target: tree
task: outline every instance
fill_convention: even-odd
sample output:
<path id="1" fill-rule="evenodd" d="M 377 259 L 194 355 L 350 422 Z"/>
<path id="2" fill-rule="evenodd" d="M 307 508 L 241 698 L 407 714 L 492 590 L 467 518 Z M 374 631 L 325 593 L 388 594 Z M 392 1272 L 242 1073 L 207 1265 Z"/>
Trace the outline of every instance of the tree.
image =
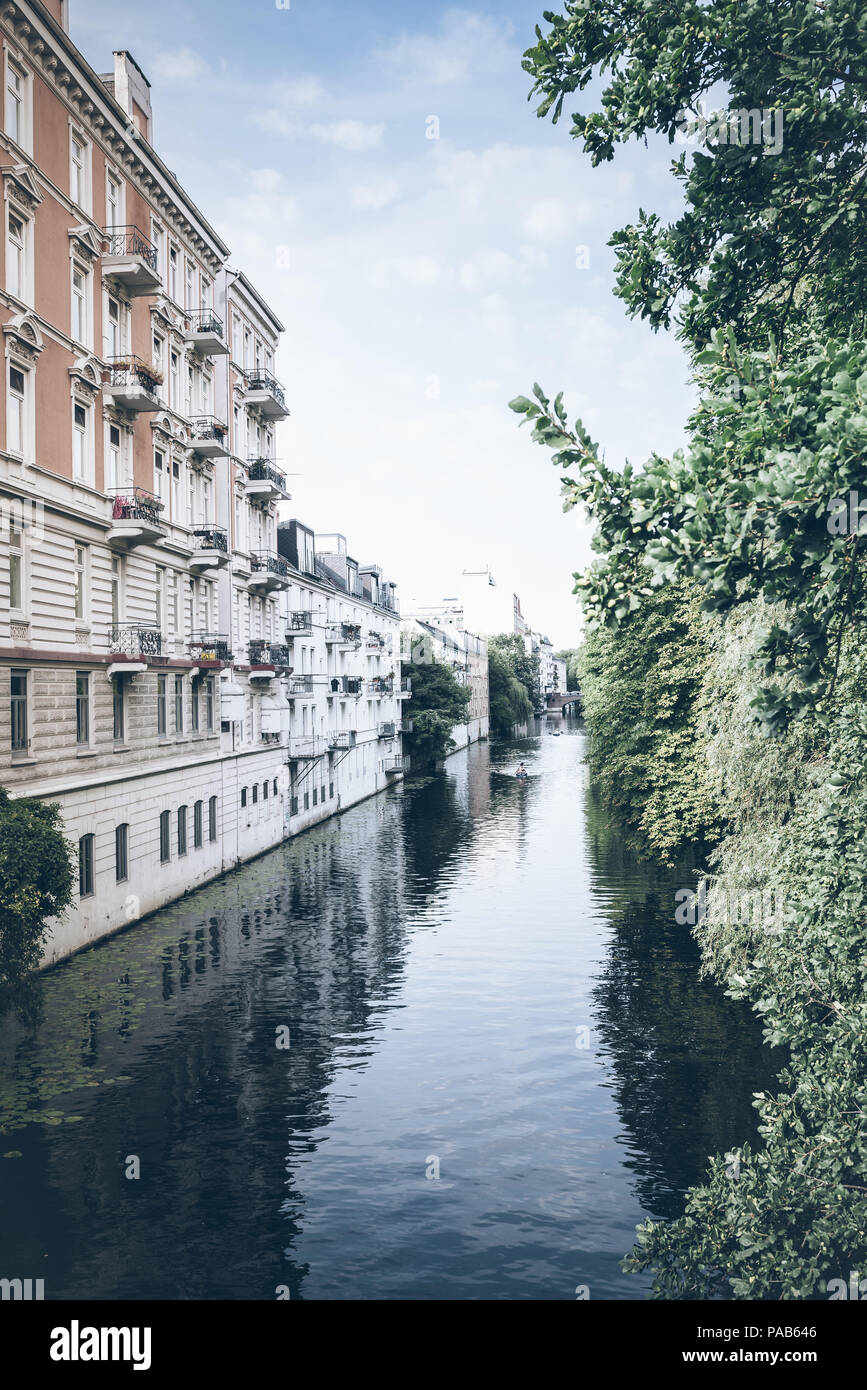
<path id="1" fill-rule="evenodd" d="M 527 652 L 523 639 L 518 633 L 503 633 L 489 638 L 489 652 L 493 649 L 500 653 L 512 674 L 524 686 L 532 711 L 541 705 L 540 677 L 540 661 L 538 657 Z"/>
<path id="2" fill-rule="evenodd" d="M 533 708 L 524 685 L 513 673 L 506 658 L 498 646 L 489 643 L 488 654 L 489 705 L 489 717 L 492 730 L 504 738 L 510 736 L 515 726 L 526 724 L 533 716 Z"/>
<path id="3" fill-rule="evenodd" d="M 459 682 L 451 669 L 438 661 L 404 665 L 403 673 L 412 679 L 412 711 L 413 731 L 407 738 L 413 769 L 431 768 L 456 746 L 451 732 L 455 725 L 465 722 L 471 695 L 470 689 Z"/>
<path id="4" fill-rule="evenodd" d="M 11 798 L 5 789 L 0 788 L 0 1000 L 21 985 L 38 967 L 49 920 L 60 916 L 72 900 L 73 877 L 72 848 L 62 834 L 60 807 L 29 798 Z"/>
<path id="5" fill-rule="evenodd" d="M 579 675 L 578 668 L 580 648 L 562 650 L 555 653 L 557 658 L 566 662 L 567 670 L 567 690 L 572 691 L 579 689 Z"/>
<path id="6" fill-rule="evenodd" d="M 722 323 L 731 326 L 741 346 L 762 348 L 770 331 L 779 343 L 812 330 L 830 338 L 865 332 L 867 304 L 867 241 L 862 234 L 867 206 L 867 128 L 864 121 L 867 68 L 864 7 L 858 0 L 789 0 L 782 6 L 744 4 L 742 0 L 664 0 L 606 0 L 591 5 L 569 0 L 562 15 L 546 12 L 547 34 L 536 28 L 537 44 L 525 54 L 523 66 L 532 77 L 538 115 L 559 118 L 568 97 L 603 79 L 598 109 L 573 115 L 571 131 L 595 165 L 614 158 L 616 145 L 656 135 L 685 146 L 671 169 L 684 193 L 684 213 L 670 224 L 641 209 L 637 221 L 611 237 L 618 256 L 616 291 L 629 311 L 660 329 L 678 320 L 682 337 L 698 352 Z M 727 91 L 727 109 L 718 117 L 706 109 L 703 98 L 714 88 Z"/>

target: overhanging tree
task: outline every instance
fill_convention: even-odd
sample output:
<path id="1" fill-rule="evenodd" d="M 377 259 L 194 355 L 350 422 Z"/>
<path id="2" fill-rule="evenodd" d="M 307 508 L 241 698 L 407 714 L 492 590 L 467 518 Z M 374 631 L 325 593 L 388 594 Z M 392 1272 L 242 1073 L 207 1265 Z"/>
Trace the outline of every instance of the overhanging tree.
<path id="1" fill-rule="evenodd" d="M 11 798 L 5 789 L 0 788 L 0 1001 L 7 999 L 38 967 L 49 920 L 60 916 L 72 901 L 73 873 L 71 848 L 62 833 L 60 807 L 28 798 Z"/>
<path id="2" fill-rule="evenodd" d="M 451 732 L 455 725 L 465 722 L 471 697 L 470 689 L 459 682 L 450 668 L 436 661 L 404 665 L 403 671 L 412 681 L 412 711 L 413 731 L 407 738 L 413 769 L 419 770 L 431 767 L 456 746 Z"/>

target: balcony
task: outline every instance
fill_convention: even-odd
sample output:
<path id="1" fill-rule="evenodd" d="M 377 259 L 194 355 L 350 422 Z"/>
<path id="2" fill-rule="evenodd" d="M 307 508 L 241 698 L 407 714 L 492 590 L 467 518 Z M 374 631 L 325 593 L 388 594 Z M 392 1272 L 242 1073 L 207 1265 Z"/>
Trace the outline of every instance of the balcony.
<path id="1" fill-rule="evenodd" d="M 394 694 L 396 698 L 411 698 L 412 689 L 411 678 L 407 677 L 401 677 L 399 688 L 394 689 Z"/>
<path id="2" fill-rule="evenodd" d="M 204 458 L 225 457 L 228 452 L 227 438 L 228 432 L 227 426 L 213 416 L 201 416 L 190 419 L 190 447 L 200 456 Z"/>
<path id="3" fill-rule="evenodd" d="M 250 591 L 259 595 L 288 588 L 290 584 L 290 573 L 287 561 L 275 553 L 266 551 L 252 551 L 250 555 L 251 572 L 247 584 Z"/>
<path id="4" fill-rule="evenodd" d="M 290 496 L 286 486 L 286 475 L 274 466 L 271 460 L 259 457 L 247 459 L 247 470 L 246 493 L 250 501 L 267 503 L 273 501 L 287 500 Z"/>
<path id="5" fill-rule="evenodd" d="M 269 642 L 262 639 L 254 639 L 248 645 L 248 656 L 251 669 L 250 678 L 270 679 L 279 672 L 291 671 L 291 658 L 288 646 Z"/>
<path id="6" fill-rule="evenodd" d="M 337 644 L 338 646 L 357 649 L 361 647 L 361 626 L 356 624 L 343 623 L 326 628 L 325 639 L 327 644 Z"/>
<path id="7" fill-rule="evenodd" d="M 367 682 L 367 690 L 369 694 L 380 697 L 384 695 L 390 695 L 394 693 L 394 684 L 393 679 L 382 677 L 375 677 Z"/>
<path id="8" fill-rule="evenodd" d="M 228 534 L 225 528 L 214 526 L 193 527 L 193 535 L 197 540 L 196 548 L 189 562 L 190 571 L 197 574 L 221 568 L 229 562 Z"/>
<path id="9" fill-rule="evenodd" d="M 311 611 L 291 611 L 289 616 L 286 634 L 287 642 L 299 637 L 308 637 L 313 635 L 313 616 Z"/>
<path id="10" fill-rule="evenodd" d="M 330 749 L 335 750 L 348 750 L 356 747 L 357 735 L 356 730 L 334 730 L 329 733 L 328 738 L 328 744 Z"/>
<path id="11" fill-rule="evenodd" d="M 398 728 L 396 720 L 395 721 L 382 722 L 378 726 L 377 737 L 389 739 L 396 737 Z"/>
<path id="12" fill-rule="evenodd" d="M 246 404 L 255 407 L 265 416 L 278 419 L 287 418 L 290 413 L 285 404 L 285 392 L 281 383 L 268 371 L 256 369 L 245 374 Z"/>
<path id="13" fill-rule="evenodd" d="M 289 735 L 288 752 L 288 760 L 293 761 L 307 759 L 315 759 L 323 756 L 327 751 L 327 744 L 325 739 L 319 735 L 305 734 Z"/>
<path id="14" fill-rule="evenodd" d="M 386 648 L 386 643 L 384 638 L 381 634 L 370 632 L 366 640 L 366 648 L 370 651 L 382 651 Z"/>
<path id="15" fill-rule="evenodd" d="M 359 678 L 343 676 L 330 678 L 327 694 L 329 699 L 337 696 L 341 698 L 348 697 L 358 698 L 363 692 L 363 681 Z"/>
<path id="16" fill-rule="evenodd" d="M 159 657 L 162 653 L 163 636 L 159 629 L 130 626 L 117 626 L 110 629 L 108 635 L 108 647 L 111 659 L 107 669 L 107 675 L 111 678 L 117 675 L 133 675 L 147 670 L 149 657 Z"/>
<path id="17" fill-rule="evenodd" d="M 313 675 L 299 675 L 291 678 L 288 684 L 288 689 L 287 693 L 289 697 L 305 696 L 309 696 L 313 694 Z"/>
<path id="18" fill-rule="evenodd" d="M 230 640 L 227 634 L 219 634 L 200 631 L 192 634 L 189 644 L 189 651 L 194 660 L 201 663 L 214 662 L 227 663 L 232 661 L 233 655 L 230 649 Z"/>
<path id="19" fill-rule="evenodd" d="M 104 397 L 119 407 L 135 413 L 154 412 L 163 406 L 158 394 L 160 379 L 159 369 L 130 353 L 107 359 L 106 373 L 102 383 Z"/>
<path id="20" fill-rule="evenodd" d="M 185 336 L 188 343 L 201 354 L 213 356 L 229 354 L 229 349 L 222 318 L 211 309 L 207 308 L 196 311 L 189 311 L 186 315 L 186 325 Z"/>
<path id="21" fill-rule="evenodd" d="M 383 759 L 382 767 L 384 772 L 388 775 L 404 774 L 409 768 L 409 758 L 404 756 L 398 756 L 389 758 Z"/>
<path id="22" fill-rule="evenodd" d="M 106 536 L 107 544 L 117 550 L 126 551 L 143 544 L 157 544 L 167 535 L 167 527 L 161 518 L 162 502 L 151 493 L 137 486 L 125 488 L 118 488 L 108 494 L 112 501 L 112 520 Z"/>
<path id="23" fill-rule="evenodd" d="M 134 297 L 155 294 L 162 287 L 157 265 L 157 250 L 136 226 L 127 225 L 104 229 L 103 236 L 107 249 L 103 252 L 102 261 L 103 276 L 110 276 L 123 286 L 127 294 Z"/>

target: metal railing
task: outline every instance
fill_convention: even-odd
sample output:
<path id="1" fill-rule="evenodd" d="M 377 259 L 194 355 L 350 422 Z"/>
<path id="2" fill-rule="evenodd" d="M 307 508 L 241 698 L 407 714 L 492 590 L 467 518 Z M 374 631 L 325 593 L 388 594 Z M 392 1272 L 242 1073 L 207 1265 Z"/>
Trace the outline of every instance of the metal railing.
<path id="1" fill-rule="evenodd" d="M 406 772 L 409 768 L 409 758 L 405 756 L 394 757 L 383 759 L 383 771 L 389 773 Z"/>
<path id="2" fill-rule="evenodd" d="M 157 527 L 165 528 L 160 514 L 164 503 L 153 494 L 137 485 L 109 490 L 108 495 L 113 498 L 112 507 L 112 521 L 141 520 Z"/>
<path id="3" fill-rule="evenodd" d="M 158 387 L 161 383 L 161 371 L 134 354 L 123 354 L 106 359 L 108 380 L 105 384 L 111 387 L 126 387 L 138 385 L 152 396 L 158 399 Z"/>
<path id="4" fill-rule="evenodd" d="M 251 569 L 255 572 L 269 573 L 282 577 L 288 576 L 289 570 L 287 561 L 276 553 L 267 551 L 250 551 Z"/>
<path id="5" fill-rule="evenodd" d="M 287 632 L 287 636 L 290 636 L 309 633 L 313 632 L 312 611 L 300 610 L 290 612 L 288 621 Z"/>
<path id="6" fill-rule="evenodd" d="M 230 640 L 228 634 L 219 634 L 203 631 L 193 632 L 188 645 L 191 655 L 201 660 L 230 661 L 234 658 L 230 648 Z"/>
<path id="7" fill-rule="evenodd" d="M 289 682 L 288 695 L 296 695 L 313 694 L 313 675 L 300 675 L 292 678 Z"/>
<path id="8" fill-rule="evenodd" d="M 193 535 L 197 538 L 199 543 L 196 549 L 214 549 L 228 555 L 228 534 L 226 528 L 215 526 L 193 527 Z"/>
<path id="9" fill-rule="evenodd" d="M 290 735 L 288 745 L 288 754 L 289 760 L 305 758 L 316 758 L 324 755 L 327 750 L 326 740 L 317 735 L 305 735 Z"/>
<path id="10" fill-rule="evenodd" d="M 367 682 L 367 691 L 372 694 L 383 695 L 393 693 L 394 687 L 394 683 L 393 679 L 381 677 L 375 677 Z"/>
<path id="11" fill-rule="evenodd" d="M 359 678 L 344 676 L 330 678 L 328 694 L 348 694 L 357 696 L 362 694 L 363 690 L 363 681 Z"/>
<path id="12" fill-rule="evenodd" d="M 383 636 L 375 633 L 369 633 L 366 642 L 367 649 L 383 650 L 386 644 Z"/>
<path id="13" fill-rule="evenodd" d="M 328 735 L 328 739 L 329 747 L 333 749 L 348 749 L 352 748 L 356 745 L 357 731 L 353 730 L 333 730 Z"/>
<path id="14" fill-rule="evenodd" d="M 207 308 L 196 310 L 190 310 L 186 312 L 185 316 L 189 324 L 189 331 L 196 333 L 208 333 L 218 335 L 221 339 L 225 338 L 224 324 L 222 319 L 213 309 Z"/>
<path id="15" fill-rule="evenodd" d="M 198 416 L 190 419 L 191 443 L 194 447 L 197 442 L 206 443 L 218 443 L 221 447 L 225 447 L 228 433 L 228 428 L 226 424 L 213 416 Z"/>
<path id="16" fill-rule="evenodd" d="M 135 256 L 145 261 L 155 274 L 158 270 L 156 249 L 150 240 L 133 224 L 103 229 L 103 235 L 108 244 L 108 249 L 105 254 L 118 257 L 127 256 Z"/>
<path id="17" fill-rule="evenodd" d="M 133 626 L 114 626 L 108 630 L 109 653 L 135 657 L 161 656 L 162 652 L 163 633 L 158 629 Z"/>
<path id="18" fill-rule="evenodd" d="M 401 677 L 399 688 L 401 692 L 411 694 L 412 688 L 412 681 L 410 677 Z"/>
<path id="19" fill-rule="evenodd" d="M 250 457 L 247 461 L 247 471 L 250 481 L 269 481 L 286 491 L 286 475 L 280 470 L 276 468 L 270 459 L 259 457 Z"/>
<path id="20" fill-rule="evenodd" d="M 250 665 L 284 667 L 291 666 L 291 659 L 288 646 L 284 644 L 273 643 L 260 639 L 252 639 L 247 646 Z"/>
<path id="21" fill-rule="evenodd" d="M 272 395 L 281 406 L 285 407 L 285 391 L 283 386 L 268 370 L 256 369 L 245 373 L 246 387 L 248 392 L 259 391 L 265 391 Z"/>

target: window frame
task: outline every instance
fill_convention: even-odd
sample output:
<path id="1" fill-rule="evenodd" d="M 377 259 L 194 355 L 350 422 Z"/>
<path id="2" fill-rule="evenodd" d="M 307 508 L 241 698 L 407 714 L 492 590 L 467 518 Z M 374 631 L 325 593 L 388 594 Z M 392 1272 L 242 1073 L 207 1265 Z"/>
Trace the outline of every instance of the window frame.
<path id="1" fill-rule="evenodd" d="M 94 836 L 93 832 L 89 832 L 79 838 L 78 845 L 79 873 L 79 900 L 95 895 Z"/>
<path id="2" fill-rule="evenodd" d="M 81 748 L 90 748 L 91 742 L 91 672 L 84 670 L 76 670 L 75 675 L 76 747 Z"/>
<path id="3" fill-rule="evenodd" d="M 115 827 L 115 868 L 116 882 L 119 883 L 128 881 L 129 875 L 129 823 L 121 823 Z"/>
<path id="4" fill-rule="evenodd" d="M 165 809 L 160 814 L 159 826 L 160 848 L 160 863 L 171 863 L 171 810 Z"/>

